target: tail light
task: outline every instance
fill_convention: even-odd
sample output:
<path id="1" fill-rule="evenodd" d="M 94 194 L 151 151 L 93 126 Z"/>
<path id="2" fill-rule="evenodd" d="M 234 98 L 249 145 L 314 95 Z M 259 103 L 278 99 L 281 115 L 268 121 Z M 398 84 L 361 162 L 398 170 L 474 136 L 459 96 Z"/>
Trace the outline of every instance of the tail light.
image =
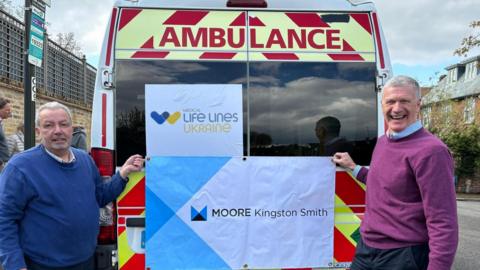
<path id="1" fill-rule="evenodd" d="M 227 7 L 240 7 L 247 8 L 245 7 L 261 8 L 265 8 L 267 7 L 267 3 L 266 0 L 228 0 L 227 3 Z"/>
<path id="2" fill-rule="evenodd" d="M 116 210 L 115 203 L 111 203 L 104 207 L 100 209 L 100 232 L 97 239 L 99 244 L 112 244 L 116 243 Z M 91 155 L 93 159 L 99 170 L 101 176 L 103 177 L 104 181 L 110 181 L 111 177 L 115 171 L 114 152 L 113 150 L 95 148 L 91 148 Z"/>

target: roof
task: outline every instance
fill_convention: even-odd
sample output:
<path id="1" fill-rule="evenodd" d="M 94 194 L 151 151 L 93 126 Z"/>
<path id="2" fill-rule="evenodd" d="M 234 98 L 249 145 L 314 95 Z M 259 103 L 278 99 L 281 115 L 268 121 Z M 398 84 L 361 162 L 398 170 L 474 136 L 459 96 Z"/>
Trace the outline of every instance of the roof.
<path id="1" fill-rule="evenodd" d="M 371 1 L 347 0 L 321 0 L 323 1 L 299 0 L 266 0 L 268 7 L 264 9 L 259 7 L 260 10 L 303 10 L 307 11 L 312 10 L 335 11 L 375 11 L 374 5 Z M 114 6 L 121 7 L 164 8 L 169 9 L 181 9 L 185 8 L 190 9 L 227 9 L 226 4 L 228 0 L 210 0 L 206 1 L 192 0 L 123 0 L 117 0 Z M 354 5 L 349 1 L 359 3 Z M 256 8 L 248 8 L 252 10 Z M 227 8 L 233 10 L 234 8 Z"/>
<path id="2" fill-rule="evenodd" d="M 433 87 L 431 91 L 423 97 L 423 101 L 422 105 L 426 105 L 448 99 L 456 99 L 463 98 L 480 94 L 480 75 L 477 71 L 477 75 L 472 79 L 465 80 L 465 73 L 456 83 L 447 83 L 448 79 L 448 75 L 441 79 L 437 85 Z M 480 58 L 480 56 L 476 58 Z M 472 60 L 468 61 L 471 62 Z"/>
<path id="3" fill-rule="evenodd" d="M 460 62 L 446 67 L 445 70 L 449 70 L 454 68 L 457 67 L 462 67 L 469 63 L 476 61 L 480 61 L 480 55 L 472 57 L 471 57 L 464 60 Z"/>

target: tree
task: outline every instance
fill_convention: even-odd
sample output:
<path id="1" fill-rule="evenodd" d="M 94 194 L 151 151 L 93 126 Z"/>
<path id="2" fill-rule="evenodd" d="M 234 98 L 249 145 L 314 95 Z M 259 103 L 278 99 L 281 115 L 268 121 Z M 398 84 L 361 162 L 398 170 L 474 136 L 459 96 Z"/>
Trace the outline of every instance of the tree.
<path id="1" fill-rule="evenodd" d="M 0 0 L 0 9 L 5 11 L 23 22 L 24 12 L 23 6 L 17 5 L 12 4 L 12 1 L 10 0 Z"/>
<path id="2" fill-rule="evenodd" d="M 76 40 L 73 32 L 69 32 L 67 33 L 58 33 L 56 36 L 55 41 L 59 46 L 68 51 L 79 57 L 83 57 L 83 53 L 81 50 L 80 46 Z"/>
<path id="3" fill-rule="evenodd" d="M 472 21 L 468 27 L 472 28 L 472 32 L 469 36 L 465 37 L 462 41 L 461 46 L 454 51 L 454 55 L 463 56 L 467 56 L 468 52 L 472 49 L 476 47 L 480 47 L 480 20 L 476 21 Z"/>

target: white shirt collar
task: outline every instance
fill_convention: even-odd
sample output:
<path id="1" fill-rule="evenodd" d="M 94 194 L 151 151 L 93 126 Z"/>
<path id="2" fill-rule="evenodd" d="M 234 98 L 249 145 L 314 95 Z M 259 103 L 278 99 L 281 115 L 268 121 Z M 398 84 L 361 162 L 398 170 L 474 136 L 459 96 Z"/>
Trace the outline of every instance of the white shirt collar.
<path id="1" fill-rule="evenodd" d="M 48 154 L 57 161 L 61 163 L 71 163 L 76 161 L 75 155 L 74 154 L 70 147 L 69 150 L 69 157 L 70 157 L 69 161 L 64 161 L 63 159 L 51 152 L 45 147 L 44 148 L 47 153 Z"/>

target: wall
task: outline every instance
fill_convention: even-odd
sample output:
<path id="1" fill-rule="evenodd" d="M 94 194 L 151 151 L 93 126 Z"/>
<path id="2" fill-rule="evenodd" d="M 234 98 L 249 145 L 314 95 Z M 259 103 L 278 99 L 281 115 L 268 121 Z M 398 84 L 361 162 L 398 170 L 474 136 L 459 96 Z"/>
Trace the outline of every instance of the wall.
<path id="1" fill-rule="evenodd" d="M 12 102 L 10 104 L 12 108 L 13 117 L 3 121 L 4 131 L 7 136 L 14 133 L 18 125 L 23 123 L 24 119 L 24 96 L 23 89 L 8 84 L 0 83 L 0 96 L 8 99 Z M 67 102 L 42 95 L 37 93 L 36 108 L 45 103 L 52 101 L 57 101 L 62 103 L 71 109 L 72 115 L 73 125 L 83 126 L 86 130 L 88 144 L 90 144 L 91 113 L 91 108 L 84 106 Z"/>

